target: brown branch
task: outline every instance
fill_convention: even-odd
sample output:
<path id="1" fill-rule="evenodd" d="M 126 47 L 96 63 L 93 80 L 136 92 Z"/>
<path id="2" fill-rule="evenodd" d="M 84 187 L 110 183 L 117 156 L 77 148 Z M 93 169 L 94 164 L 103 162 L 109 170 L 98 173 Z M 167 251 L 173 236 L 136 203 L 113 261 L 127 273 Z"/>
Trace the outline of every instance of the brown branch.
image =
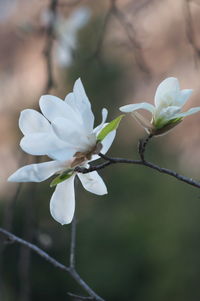
<path id="1" fill-rule="evenodd" d="M 138 152 L 142 161 L 145 161 L 144 156 L 144 152 L 145 154 L 146 147 L 149 141 L 153 136 L 151 133 L 146 139 L 139 140 L 139 143 Z"/>
<path id="2" fill-rule="evenodd" d="M 87 168 L 77 167 L 76 166 L 75 171 L 82 173 L 88 173 L 94 171 L 100 170 L 110 165 L 121 163 L 127 164 L 142 165 L 148 167 L 157 171 L 164 174 L 174 177 L 178 180 L 186 183 L 190 185 L 195 187 L 200 188 L 200 182 L 198 182 L 192 179 L 182 175 L 172 170 L 165 168 L 159 166 L 150 162 L 145 160 L 144 157 L 144 151 L 143 151 L 141 160 L 134 160 L 122 158 L 117 158 L 109 157 L 100 153 L 99 156 L 105 160 L 106 161 L 101 164 Z"/>
<path id="3" fill-rule="evenodd" d="M 5 239 L 11 241 L 9 242 L 17 243 L 24 246 L 28 248 L 53 265 L 55 267 L 68 273 L 89 295 L 91 297 L 95 300 L 98 301 L 105 301 L 105 300 L 96 294 L 80 276 L 75 269 L 64 265 L 52 257 L 47 253 L 38 247 L 34 244 L 27 241 L 21 238 L 2 228 L 0 228 L 0 232 L 2 236 L 1 238 L 5 240 Z"/>

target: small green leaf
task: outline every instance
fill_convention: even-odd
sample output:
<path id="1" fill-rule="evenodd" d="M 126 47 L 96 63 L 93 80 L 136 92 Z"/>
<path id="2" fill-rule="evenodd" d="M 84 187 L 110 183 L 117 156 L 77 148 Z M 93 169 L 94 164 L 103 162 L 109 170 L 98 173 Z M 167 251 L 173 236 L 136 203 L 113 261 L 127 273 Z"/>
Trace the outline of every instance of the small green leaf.
<path id="1" fill-rule="evenodd" d="M 73 174 L 73 169 L 69 169 L 65 171 L 61 174 L 55 178 L 54 179 L 50 184 L 50 187 L 53 187 L 62 182 L 66 180 L 72 176 Z"/>
<path id="2" fill-rule="evenodd" d="M 97 137 L 97 138 L 98 141 L 102 141 L 111 131 L 116 130 L 119 125 L 119 124 L 121 120 L 124 116 L 124 114 L 123 114 L 119 116 L 106 125 L 100 132 Z"/>

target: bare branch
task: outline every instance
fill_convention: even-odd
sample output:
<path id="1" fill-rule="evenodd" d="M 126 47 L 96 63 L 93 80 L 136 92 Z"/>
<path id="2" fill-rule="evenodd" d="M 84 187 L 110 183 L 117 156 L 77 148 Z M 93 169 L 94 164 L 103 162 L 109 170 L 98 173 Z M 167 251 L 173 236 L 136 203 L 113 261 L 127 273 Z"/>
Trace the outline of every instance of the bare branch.
<path id="1" fill-rule="evenodd" d="M 50 263 L 55 267 L 66 272 L 83 288 L 94 300 L 99 301 L 106 301 L 103 299 L 95 293 L 73 268 L 69 267 L 66 266 L 59 262 L 41 249 L 35 245 L 21 238 L 2 228 L 0 228 L 0 232 L 2 235 L 2 239 L 8 238 L 7 239 L 14 243 L 15 242 L 20 244 L 30 249 L 44 259 Z"/>
<path id="2" fill-rule="evenodd" d="M 145 73 L 149 74 L 151 73 L 149 68 L 142 53 L 142 47 L 140 42 L 137 38 L 136 30 L 135 29 L 132 24 L 129 23 L 126 18 L 122 11 L 115 5 L 115 2 L 113 5 L 113 12 L 116 17 L 125 31 L 130 42 L 132 46 L 136 61 L 140 69 Z"/>
<path id="3" fill-rule="evenodd" d="M 165 168 L 163 168 L 157 165 L 152 163 L 145 160 L 144 157 L 140 160 L 134 160 L 122 158 L 117 158 L 109 157 L 100 153 L 99 156 L 103 158 L 103 159 L 107 161 L 103 163 L 98 165 L 87 168 L 75 167 L 75 171 L 82 173 L 88 173 L 96 170 L 100 170 L 110 165 L 119 163 L 130 164 L 141 165 L 146 166 L 152 169 L 156 170 L 161 173 L 169 175 L 176 178 L 178 180 L 186 183 L 190 185 L 195 187 L 200 188 L 200 183 L 192 179 L 182 175 L 172 170 Z"/>
<path id="4" fill-rule="evenodd" d="M 115 16 L 125 31 L 126 34 L 130 42 L 133 49 L 133 52 L 135 56 L 135 59 L 140 69 L 147 74 L 150 74 L 150 70 L 143 56 L 142 51 L 142 47 L 140 42 L 137 38 L 136 30 L 134 29 L 133 25 L 128 22 L 125 16 L 122 12 L 116 5 L 117 0 L 110 0 L 110 5 L 108 10 L 105 16 L 100 35 L 97 44 L 96 49 L 91 57 L 91 58 L 99 56 L 102 49 L 104 38 L 107 31 L 109 22 L 111 17 Z"/>
<path id="5" fill-rule="evenodd" d="M 146 148 L 147 144 L 149 141 L 153 136 L 151 133 L 146 139 L 143 139 L 139 141 L 139 145 L 138 150 L 140 157 L 142 161 L 145 161 L 144 156 L 144 155 Z"/>

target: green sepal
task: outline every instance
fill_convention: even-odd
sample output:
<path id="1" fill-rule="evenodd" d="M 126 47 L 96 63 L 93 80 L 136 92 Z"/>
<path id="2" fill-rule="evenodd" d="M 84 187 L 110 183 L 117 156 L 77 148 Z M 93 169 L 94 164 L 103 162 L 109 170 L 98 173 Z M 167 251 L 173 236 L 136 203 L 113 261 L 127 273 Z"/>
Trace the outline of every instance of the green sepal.
<path id="1" fill-rule="evenodd" d="M 165 127 L 170 125 L 180 123 L 178 122 L 182 121 L 183 118 L 181 117 L 177 118 L 176 118 L 163 122 L 163 121 L 162 119 L 158 119 L 154 125 L 155 125 L 156 129 L 161 129 Z"/>
<path id="2" fill-rule="evenodd" d="M 50 184 L 50 187 L 53 187 L 62 182 L 66 180 L 72 176 L 73 174 L 74 169 L 73 171 L 73 169 L 69 169 L 65 171 L 61 174 L 55 178 L 53 180 Z"/>
<path id="3" fill-rule="evenodd" d="M 161 127 L 160 128 L 155 126 L 155 127 L 151 132 L 151 134 L 155 136 L 160 135 L 162 135 L 166 133 L 180 123 L 183 119 L 182 117 L 178 118 L 175 118 L 170 120 L 165 124 Z"/>
<path id="4" fill-rule="evenodd" d="M 119 125 L 119 124 L 121 121 L 121 120 L 124 116 L 124 114 L 123 114 L 119 116 L 106 125 L 100 132 L 97 137 L 98 142 L 99 141 L 102 141 L 111 131 L 116 130 Z"/>

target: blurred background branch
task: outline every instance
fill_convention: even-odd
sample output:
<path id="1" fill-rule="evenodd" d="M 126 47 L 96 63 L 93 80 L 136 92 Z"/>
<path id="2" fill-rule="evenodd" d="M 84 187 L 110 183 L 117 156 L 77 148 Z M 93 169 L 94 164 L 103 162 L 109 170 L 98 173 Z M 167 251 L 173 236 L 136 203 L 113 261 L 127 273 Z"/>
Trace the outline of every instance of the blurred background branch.
<path id="1" fill-rule="evenodd" d="M 31 243 L 16 236 L 10 232 L 5 230 L 5 229 L 0 228 L 0 233 L 3 234 L 3 241 L 6 237 L 10 242 L 20 244 L 29 249 L 33 251 L 53 265 L 53 266 L 66 272 L 87 292 L 88 292 L 93 299 L 97 301 L 104 301 L 104 299 L 103 299 L 96 294 L 83 280 L 79 275 L 74 268 L 74 266 L 70 266 L 68 267 L 60 263 L 52 257 L 42 250 L 35 245 Z"/>

